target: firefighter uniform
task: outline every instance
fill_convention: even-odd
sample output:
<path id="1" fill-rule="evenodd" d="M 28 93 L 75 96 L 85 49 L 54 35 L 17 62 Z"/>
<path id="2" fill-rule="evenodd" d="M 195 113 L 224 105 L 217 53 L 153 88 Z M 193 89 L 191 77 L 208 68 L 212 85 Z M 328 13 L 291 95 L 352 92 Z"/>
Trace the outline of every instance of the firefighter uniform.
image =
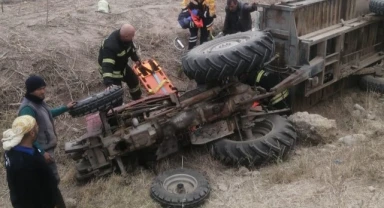
<path id="1" fill-rule="evenodd" d="M 262 87 L 268 91 L 275 86 L 281 81 L 278 73 L 276 73 L 268 71 L 262 69 L 254 72 L 251 72 L 250 76 L 247 76 L 247 78 L 246 83 L 250 85 L 254 85 Z M 274 106 L 274 107 L 279 109 L 284 108 L 286 108 L 289 103 L 288 101 L 289 99 L 289 90 L 287 89 L 271 98 L 267 104 L 270 106 Z"/>
<path id="2" fill-rule="evenodd" d="M 189 28 L 190 31 L 189 46 L 188 48 L 189 50 L 196 46 L 198 35 L 198 30 L 200 29 L 200 44 L 204 44 L 203 43 L 208 41 L 209 34 L 211 30 L 213 23 L 214 18 L 216 17 L 215 12 L 215 0 L 204 0 L 200 3 L 196 0 L 183 0 L 182 4 L 183 10 L 182 8 L 182 13 L 189 13 L 189 10 L 196 9 L 200 10 L 199 11 L 198 15 L 201 19 L 202 17 L 203 25 L 201 28 L 196 27 L 194 24 L 191 24 Z"/>
<path id="3" fill-rule="evenodd" d="M 135 62 L 140 61 L 140 59 L 136 53 L 136 49 L 132 41 L 128 42 L 122 42 L 120 39 L 120 30 L 116 30 L 108 37 L 102 42 L 99 52 L 98 62 L 101 68 L 100 72 L 102 75 L 105 86 L 116 85 L 122 86 L 122 80 L 128 84 L 129 90 L 131 96 L 134 101 L 140 98 L 142 94 L 140 87 L 139 79 L 132 69 L 128 64 L 128 58 Z"/>

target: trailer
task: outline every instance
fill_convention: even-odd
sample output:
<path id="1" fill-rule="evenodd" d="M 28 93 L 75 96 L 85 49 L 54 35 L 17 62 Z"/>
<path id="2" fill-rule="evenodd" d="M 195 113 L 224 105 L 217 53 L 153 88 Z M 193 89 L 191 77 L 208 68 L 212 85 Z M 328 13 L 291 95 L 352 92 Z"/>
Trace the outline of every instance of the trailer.
<path id="1" fill-rule="evenodd" d="M 281 68 L 294 68 L 308 71 L 308 79 L 291 90 L 291 102 L 293 111 L 303 110 L 335 93 L 345 85 L 355 80 L 352 75 L 381 74 L 381 68 L 367 68 L 380 62 L 384 57 L 383 45 L 384 37 L 384 16 L 369 12 L 369 0 L 290 0 L 274 4 L 259 4 L 260 12 L 260 29 L 271 33 L 275 42 L 275 50 L 278 57 L 272 64 Z"/>

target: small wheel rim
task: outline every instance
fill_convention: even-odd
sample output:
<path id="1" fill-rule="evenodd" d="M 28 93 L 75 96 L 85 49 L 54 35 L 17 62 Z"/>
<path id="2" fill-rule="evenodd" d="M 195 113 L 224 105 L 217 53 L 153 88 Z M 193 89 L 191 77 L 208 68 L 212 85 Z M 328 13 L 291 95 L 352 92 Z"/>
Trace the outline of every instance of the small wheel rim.
<path id="1" fill-rule="evenodd" d="M 212 53 L 210 52 L 215 52 L 227 49 L 235 46 L 239 44 L 243 43 L 247 41 L 247 39 L 243 38 L 241 39 L 234 39 L 221 42 L 213 47 L 208 48 L 204 50 L 203 49 L 203 54 Z"/>
<path id="2" fill-rule="evenodd" d="M 198 187 L 198 183 L 196 178 L 188 174 L 176 174 L 166 178 L 163 183 L 163 188 L 170 193 L 182 195 L 187 194 L 194 192 L 197 188 Z"/>

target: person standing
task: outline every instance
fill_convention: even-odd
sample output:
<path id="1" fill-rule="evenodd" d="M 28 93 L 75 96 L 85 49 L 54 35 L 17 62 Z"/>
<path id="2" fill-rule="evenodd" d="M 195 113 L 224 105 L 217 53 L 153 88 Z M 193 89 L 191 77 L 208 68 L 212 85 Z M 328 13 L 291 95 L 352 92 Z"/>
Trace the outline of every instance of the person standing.
<path id="1" fill-rule="evenodd" d="M 141 66 L 141 62 L 136 50 L 133 40 L 135 35 L 135 29 L 132 25 L 128 24 L 123 24 L 120 29 L 114 31 L 103 41 L 99 50 L 98 62 L 101 68 L 100 72 L 102 75 L 104 84 L 108 90 L 111 86 L 115 85 L 122 86 L 122 81 L 127 84 L 129 88 L 129 92 L 133 100 L 137 100 L 141 98 L 142 92 L 140 88 L 139 78 L 134 72 L 132 68 L 128 64 L 128 58 L 135 62 L 137 66 Z"/>
<path id="2" fill-rule="evenodd" d="M 36 120 L 31 116 L 25 115 L 16 118 L 12 124 L 12 128 L 5 131 L 2 138 L 3 148 L 5 150 L 4 157 L 7 181 L 10 192 L 10 198 L 13 208 L 54 208 L 57 204 L 58 191 L 59 191 L 57 181 L 52 171 L 46 162 L 44 158 L 33 145 L 38 135 L 39 130 Z"/>
<path id="3" fill-rule="evenodd" d="M 183 19 L 188 19 L 188 16 L 190 16 L 189 20 L 190 23 L 188 27 L 190 32 L 188 51 L 192 49 L 196 46 L 198 37 L 198 32 L 200 28 L 200 45 L 208 41 L 209 33 L 212 29 L 213 21 L 216 16 L 215 11 L 215 0 L 183 0 L 182 4 L 183 8 L 181 13 L 178 17 L 187 17 Z"/>
<path id="4" fill-rule="evenodd" d="M 223 33 L 224 35 L 233 34 L 239 32 L 243 32 L 248 31 L 252 29 L 252 21 L 251 14 L 249 13 L 256 11 L 257 9 L 256 3 L 254 3 L 250 5 L 247 3 L 242 3 L 241 1 L 235 0 L 227 0 L 227 5 L 225 9 L 226 14 L 224 24 Z"/>
<path id="5" fill-rule="evenodd" d="M 66 112 L 76 104 L 76 103 L 72 101 L 66 105 L 63 105 L 57 108 L 52 109 L 44 102 L 46 91 L 46 84 L 43 78 L 39 76 L 33 75 L 26 80 L 25 85 L 26 89 L 26 93 L 19 108 L 19 116 L 27 115 L 31 116 L 36 119 L 39 129 L 36 141 L 35 140 L 34 145 L 43 156 L 51 169 L 59 185 L 60 179 L 58 172 L 56 163 L 54 159 L 54 151 L 57 145 L 57 136 L 56 132 L 53 118 L 58 116 Z M 59 190 L 59 199 L 60 207 L 66 207 Z"/>

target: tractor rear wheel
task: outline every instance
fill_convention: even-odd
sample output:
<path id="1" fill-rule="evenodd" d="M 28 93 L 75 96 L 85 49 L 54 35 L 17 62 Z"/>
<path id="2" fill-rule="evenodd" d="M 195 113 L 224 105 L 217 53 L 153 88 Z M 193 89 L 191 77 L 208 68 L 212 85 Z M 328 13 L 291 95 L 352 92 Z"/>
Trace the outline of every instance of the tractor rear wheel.
<path id="1" fill-rule="evenodd" d="M 185 73 L 190 79 L 194 79 L 198 83 L 203 84 L 225 79 L 226 77 L 237 76 L 259 69 L 274 56 L 274 43 L 272 35 L 266 32 L 254 31 L 248 31 L 250 32 L 245 32 L 224 36 L 205 43 L 189 51 L 186 55 L 182 57 L 182 66 Z"/>
<path id="2" fill-rule="evenodd" d="M 369 6 L 369 10 L 372 12 L 380 15 L 384 15 L 384 0 L 370 0 Z"/>
<path id="3" fill-rule="evenodd" d="M 360 85 L 361 89 L 368 91 L 371 91 L 380 93 L 384 93 L 384 77 L 377 76 L 371 75 L 364 75 L 360 80 L 359 87 Z"/>
<path id="4" fill-rule="evenodd" d="M 246 165 L 244 166 L 259 165 L 272 160 L 285 159 L 294 146 L 297 138 L 297 135 L 295 129 L 289 121 L 281 116 L 277 115 L 266 116 L 262 121 L 255 122 L 252 130 L 253 138 L 246 140 L 240 140 L 237 133 L 228 138 L 222 139 L 212 144 L 211 153 L 214 157 L 227 164 L 236 165 Z"/>

